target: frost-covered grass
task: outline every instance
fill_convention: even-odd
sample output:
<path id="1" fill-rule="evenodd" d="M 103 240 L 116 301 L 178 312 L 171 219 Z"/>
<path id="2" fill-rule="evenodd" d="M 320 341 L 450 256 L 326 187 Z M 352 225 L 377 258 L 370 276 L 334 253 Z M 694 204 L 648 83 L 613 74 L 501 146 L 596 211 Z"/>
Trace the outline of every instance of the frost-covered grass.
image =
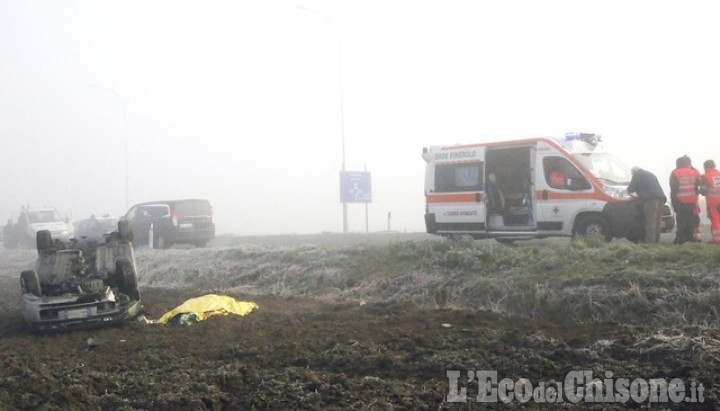
<path id="1" fill-rule="evenodd" d="M 230 292 L 259 295 L 304 296 L 323 299 L 374 302 L 410 302 L 437 308 L 480 309 L 539 318 L 588 322 L 621 322 L 641 325 L 668 322 L 676 324 L 720 328 L 720 248 L 708 244 L 666 245 L 640 245 L 624 242 L 603 243 L 578 241 L 509 247 L 489 242 L 463 241 L 401 241 L 382 245 L 365 244 L 342 247 L 306 246 L 289 247 L 245 245 L 221 248 L 156 250 L 140 249 L 137 253 L 140 283 L 144 287 L 188 287 L 200 292 Z M 19 275 L 20 270 L 32 267 L 36 255 L 33 251 L 1 250 L 0 255 L 0 272 L 4 275 Z"/>
<path id="2" fill-rule="evenodd" d="M 158 251 L 146 250 L 138 253 L 142 285 L 153 287 L 191 287 L 203 290 L 257 294 L 308 296 L 316 298 L 373 302 L 407 301 L 428 306 L 488 310 L 534 317 L 566 318 L 572 321 L 650 323 L 657 321 L 720 327 L 720 248 L 705 244 L 671 245 L 638 245 L 624 242 L 596 243 L 579 241 L 510 247 L 471 241 L 450 242 L 425 241 L 421 242 L 399 242 L 386 245 L 363 245 L 332 249 L 316 246 L 288 248 L 253 246 L 226 248 Z"/>

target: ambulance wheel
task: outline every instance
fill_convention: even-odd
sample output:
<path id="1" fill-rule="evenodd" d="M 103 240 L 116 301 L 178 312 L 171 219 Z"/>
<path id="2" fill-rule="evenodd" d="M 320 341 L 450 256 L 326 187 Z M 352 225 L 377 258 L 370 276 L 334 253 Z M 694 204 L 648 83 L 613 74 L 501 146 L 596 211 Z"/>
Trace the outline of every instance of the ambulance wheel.
<path id="1" fill-rule="evenodd" d="M 35 270 L 29 270 L 21 272 L 21 287 L 23 294 L 29 293 L 38 296 L 42 296 L 41 287 L 38 275 Z"/>
<path id="2" fill-rule="evenodd" d="M 457 233 L 453 233 L 451 234 L 447 234 L 446 237 L 452 242 L 456 242 L 454 243 L 465 241 L 469 241 L 474 240 L 472 236 L 468 234 Z"/>
<path id="3" fill-rule="evenodd" d="M 596 215 L 591 215 L 582 219 L 578 224 L 575 233 L 578 236 L 586 238 L 592 238 L 603 239 L 606 241 L 612 241 L 612 234 L 610 230 L 610 227 L 607 221 L 604 217 Z"/>

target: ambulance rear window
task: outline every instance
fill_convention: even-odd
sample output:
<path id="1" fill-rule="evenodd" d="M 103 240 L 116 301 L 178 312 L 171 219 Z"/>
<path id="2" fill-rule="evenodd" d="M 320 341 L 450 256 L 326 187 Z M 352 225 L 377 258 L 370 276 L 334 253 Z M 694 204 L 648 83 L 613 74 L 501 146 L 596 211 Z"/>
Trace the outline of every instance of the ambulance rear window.
<path id="1" fill-rule="evenodd" d="M 484 178 L 483 175 L 483 162 L 472 162 L 470 163 L 448 164 L 441 164 L 436 166 L 435 171 L 435 192 L 441 193 L 448 192 L 482 191 Z"/>

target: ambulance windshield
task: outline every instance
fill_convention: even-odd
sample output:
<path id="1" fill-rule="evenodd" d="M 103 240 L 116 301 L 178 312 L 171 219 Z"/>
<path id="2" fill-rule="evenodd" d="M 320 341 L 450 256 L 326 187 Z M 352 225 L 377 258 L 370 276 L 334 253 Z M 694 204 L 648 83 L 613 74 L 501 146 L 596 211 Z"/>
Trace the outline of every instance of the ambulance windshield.
<path id="1" fill-rule="evenodd" d="M 628 185 L 632 176 L 631 169 L 610 153 L 578 153 L 573 155 L 596 177 L 610 184 L 621 185 Z"/>

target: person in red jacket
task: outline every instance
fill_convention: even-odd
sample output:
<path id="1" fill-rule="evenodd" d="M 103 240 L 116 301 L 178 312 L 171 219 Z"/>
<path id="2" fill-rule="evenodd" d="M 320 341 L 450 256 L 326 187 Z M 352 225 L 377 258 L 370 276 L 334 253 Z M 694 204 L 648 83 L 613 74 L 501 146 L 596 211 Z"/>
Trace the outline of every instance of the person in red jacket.
<path id="1" fill-rule="evenodd" d="M 716 244 L 720 244 L 720 172 L 716 168 L 714 160 L 706 160 L 703 165 L 705 172 L 702 176 L 701 185 L 701 193 L 705 196 L 708 216 L 710 220 L 711 224 L 712 242 Z"/>
<path id="2" fill-rule="evenodd" d="M 701 175 L 699 171 L 692 167 L 691 159 L 686 155 L 676 160 L 676 169 L 671 172 L 670 179 L 670 194 L 671 202 L 676 214 L 677 224 L 676 237 L 674 243 L 679 244 L 695 241 L 695 232 L 699 225 L 698 187 L 700 182 Z"/>

